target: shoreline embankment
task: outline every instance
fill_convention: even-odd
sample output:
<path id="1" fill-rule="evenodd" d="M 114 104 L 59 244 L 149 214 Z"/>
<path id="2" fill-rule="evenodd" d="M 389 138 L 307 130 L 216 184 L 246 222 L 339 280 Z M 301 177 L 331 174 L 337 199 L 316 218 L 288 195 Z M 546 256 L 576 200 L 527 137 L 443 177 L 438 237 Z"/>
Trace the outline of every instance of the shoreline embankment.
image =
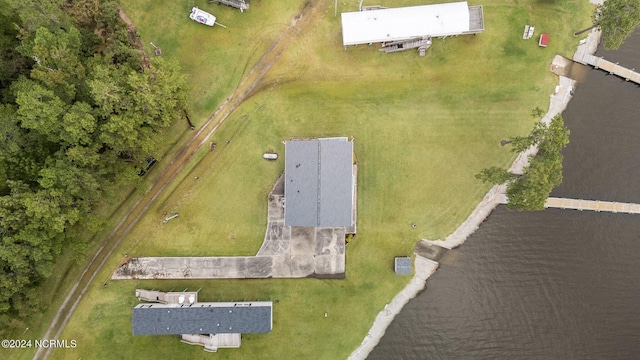
<path id="1" fill-rule="evenodd" d="M 348 360 L 364 360 L 378 343 L 395 317 L 409 300 L 413 298 L 426 287 L 426 280 L 437 270 L 439 263 L 416 254 L 414 263 L 415 273 L 410 283 L 387 304 L 377 316 L 371 328 L 358 348 L 349 355 Z M 496 185 L 491 188 L 465 221 L 451 234 L 444 240 L 434 240 L 422 239 L 430 244 L 448 249 L 452 249 L 462 245 L 469 236 L 474 233 L 498 205 L 506 203 L 506 185 Z M 572 96 L 576 81 L 564 76 L 559 76 L 559 83 L 555 89 L 555 93 L 550 96 L 550 104 L 548 112 L 542 117 L 541 122 L 549 124 L 551 119 L 565 110 Z M 538 151 L 537 147 L 532 147 L 518 154 L 518 155 L 509 169 L 511 173 L 522 173 L 523 169 L 528 165 L 530 156 L 535 155 Z M 588 34 L 587 38 L 578 45 L 577 51 L 587 52 L 592 54 L 596 52 L 600 37 L 600 31 L 595 29 Z"/>

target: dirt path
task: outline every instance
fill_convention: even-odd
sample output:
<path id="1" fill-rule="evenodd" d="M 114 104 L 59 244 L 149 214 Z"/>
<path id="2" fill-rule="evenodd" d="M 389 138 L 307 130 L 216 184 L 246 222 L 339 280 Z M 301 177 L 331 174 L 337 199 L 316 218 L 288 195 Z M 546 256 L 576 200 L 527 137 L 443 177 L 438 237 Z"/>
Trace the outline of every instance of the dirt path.
<path id="1" fill-rule="evenodd" d="M 137 49 L 142 51 L 142 63 L 145 68 L 149 69 L 149 58 L 144 51 L 143 45 L 137 33 L 137 29 L 136 27 L 120 6 L 117 7 L 119 17 L 126 25 L 130 41 Z"/>
<path id="2" fill-rule="evenodd" d="M 146 212 L 155 200 L 177 175 L 200 148 L 239 105 L 257 88 L 266 72 L 278 61 L 282 53 L 292 41 L 305 32 L 322 14 L 321 5 L 308 3 L 304 9 L 291 21 L 290 26 L 281 32 L 257 63 L 241 81 L 237 87 L 208 119 L 202 127 L 178 150 L 173 159 L 169 162 L 144 196 L 134 204 L 132 208 L 118 224 L 95 254 L 63 302 L 42 339 L 57 339 L 60 335 L 81 299 L 106 261 L 124 238 Z M 51 349 L 39 348 L 33 359 L 47 359 Z"/>

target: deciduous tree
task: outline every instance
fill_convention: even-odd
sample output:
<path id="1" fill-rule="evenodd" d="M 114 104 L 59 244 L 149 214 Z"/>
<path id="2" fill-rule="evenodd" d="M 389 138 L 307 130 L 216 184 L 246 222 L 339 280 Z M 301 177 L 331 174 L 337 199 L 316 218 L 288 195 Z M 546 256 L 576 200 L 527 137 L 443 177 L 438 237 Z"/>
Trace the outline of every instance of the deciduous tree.
<path id="1" fill-rule="evenodd" d="M 512 151 L 522 152 L 532 146 L 538 146 L 538 154 L 529 158 L 529 165 L 523 171 L 522 175 L 512 174 L 503 168 L 493 167 L 484 169 L 475 177 L 485 182 L 496 184 L 507 183 L 508 208 L 522 210 L 542 210 L 547 199 L 552 190 L 562 183 L 562 155 L 561 150 L 569 143 L 569 130 L 565 127 L 562 116 L 558 115 L 553 118 L 548 126 L 541 122 L 537 123 L 527 137 L 512 137 Z"/>
<path id="2" fill-rule="evenodd" d="M 0 333 L 5 329 L 10 315 L 23 316 L 40 303 L 33 287 L 51 274 L 56 256 L 64 249 L 82 249 L 84 244 L 77 235 L 84 230 L 95 231 L 101 222 L 92 212 L 94 205 L 102 199 L 105 193 L 137 177 L 137 167 L 148 156 L 153 154 L 164 129 L 183 114 L 185 105 L 184 78 L 175 64 L 156 59 L 142 66 L 142 52 L 131 44 L 125 27 L 119 19 L 116 0 L 0 0 L 0 99 L 0 248 Z"/>
<path id="3" fill-rule="evenodd" d="M 634 30 L 640 23 L 640 0 L 607 0 L 596 7 L 594 14 L 594 25 L 601 29 L 605 48 L 616 50 L 623 42 Z"/>

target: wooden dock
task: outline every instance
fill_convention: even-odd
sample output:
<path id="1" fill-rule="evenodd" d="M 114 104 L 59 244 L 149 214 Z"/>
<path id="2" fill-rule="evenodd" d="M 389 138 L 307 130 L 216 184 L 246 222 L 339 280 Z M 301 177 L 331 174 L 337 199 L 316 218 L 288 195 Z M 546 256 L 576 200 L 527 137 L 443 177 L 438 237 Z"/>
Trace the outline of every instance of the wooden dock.
<path id="1" fill-rule="evenodd" d="M 640 204 L 626 203 L 577 199 L 559 198 L 551 197 L 546 200 L 545 207 L 548 208 L 572 209 L 579 210 L 587 210 L 601 212 L 623 213 L 630 214 L 640 214 Z"/>
<path id="2" fill-rule="evenodd" d="M 600 69 L 614 75 L 621 77 L 627 81 L 631 81 L 640 85 L 640 73 L 633 71 L 636 69 L 628 69 L 615 63 L 606 60 L 601 57 L 597 57 L 586 52 L 578 51 L 573 55 L 573 60 L 584 65 L 591 65 L 596 69 Z"/>
<path id="3" fill-rule="evenodd" d="M 640 214 L 640 204 L 630 203 L 613 202 L 594 200 L 588 200 L 564 198 L 549 197 L 545 203 L 545 208 L 555 208 L 564 209 L 583 210 L 601 212 L 606 212 L 632 214 Z M 497 197 L 497 203 L 502 204 L 508 204 L 508 199 L 505 194 L 499 194 Z"/>

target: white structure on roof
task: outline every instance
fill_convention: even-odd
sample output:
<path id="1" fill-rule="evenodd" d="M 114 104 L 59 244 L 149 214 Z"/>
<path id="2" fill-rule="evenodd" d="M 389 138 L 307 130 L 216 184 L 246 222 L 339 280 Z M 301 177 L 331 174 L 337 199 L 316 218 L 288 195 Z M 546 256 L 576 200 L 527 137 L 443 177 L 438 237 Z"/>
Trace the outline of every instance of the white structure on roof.
<path id="1" fill-rule="evenodd" d="M 450 3 L 363 11 L 342 13 L 343 46 L 398 41 L 427 36 L 440 37 L 479 33 L 484 30 L 484 26 L 481 6 L 469 7 L 466 1 Z"/>
<path id="2" fill-rule="evenodd" d="M 216 21 L 216 17 L 215 16 L 196 7 L 193 7 L 189 16 L 191 19 L 200 23 L 210 26 L 214 26 Z"/>

